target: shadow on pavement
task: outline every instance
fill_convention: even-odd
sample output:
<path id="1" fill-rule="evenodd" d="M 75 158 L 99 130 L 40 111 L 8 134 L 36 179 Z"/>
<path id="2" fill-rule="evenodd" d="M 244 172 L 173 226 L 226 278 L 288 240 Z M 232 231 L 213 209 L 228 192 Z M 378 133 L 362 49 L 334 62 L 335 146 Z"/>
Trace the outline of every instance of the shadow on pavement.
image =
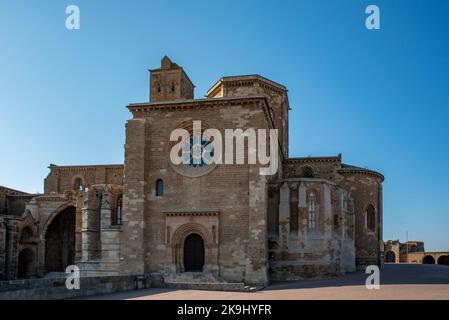
<path id="1" fill-rule="evenodd" d="M 411 264 L 386 264 L 380 271 L 380 285 L 419 284 L 449 284 L 449 266 L 441 265 Z M 355 272 L 344 276 L 326 279 L 312 280 L 275 282 L 263 290 L 277 290 L 301 288 L 314 288 L 331 287 L 354 286 L 364 285 L 368 275 L 363 272 Z"/>
<path id="2" fill-rule="evenodd" d="M 380 285 L 421 284 L 449 284 L 449 266 L 439 265 L 397 264 L 386 264 L 380 272 Z M 312 280 L 275 282 L 261 291 L 269 291 L 293 289 L 304 289 L 333 287 L 356 286 L 364 286 L 368 275 L 363 272 L 358 272 L 339 277 L 326 279 Z M 182 291 L 188 295 L 189 290 L 182 290 L 163 288 L 151 288 L 110 294 L 85 297 L 79 299 L 98 300 L 137 299 L 154 295 L 162 295 L 167 294 L 167 298 L 170 299 L 170 293 L 178 291 Z"/>

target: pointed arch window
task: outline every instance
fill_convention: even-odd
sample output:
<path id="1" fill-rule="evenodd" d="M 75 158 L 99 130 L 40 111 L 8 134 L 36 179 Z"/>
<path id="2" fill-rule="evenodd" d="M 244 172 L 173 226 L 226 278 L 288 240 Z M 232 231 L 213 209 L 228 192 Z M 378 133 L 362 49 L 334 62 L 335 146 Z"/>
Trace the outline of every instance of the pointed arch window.
<path id="1" fill-rule="evenodd" d="M 312 193 L 309 193 L 307 201 L 308 201 L 308 229 L 316 229 L 316 196 L 314 192 L 310 192 Z"/>
<path id="2" fill-rule="evenodd" d="M 156 189 L 155 187 L 156 192 L 156 196 L 158 197 L 162 197 L 164 194 L 164 183 L 162 179 L 158 179 L 156 182 Z"/>

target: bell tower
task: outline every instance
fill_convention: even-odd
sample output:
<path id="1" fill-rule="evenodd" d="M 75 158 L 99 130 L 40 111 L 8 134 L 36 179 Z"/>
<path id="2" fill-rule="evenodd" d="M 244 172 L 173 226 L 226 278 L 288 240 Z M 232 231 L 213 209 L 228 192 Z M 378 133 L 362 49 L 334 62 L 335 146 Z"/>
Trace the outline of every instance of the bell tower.
<path id="1" fill-rule="evenodd" d="M 194 85 L 182 68 L 172 61 L 165 55 L 161 62 L 161 66 L 157 69 L 150 70 L 150 102 L 171 101 L 176 101 L 194 99 Z"/>

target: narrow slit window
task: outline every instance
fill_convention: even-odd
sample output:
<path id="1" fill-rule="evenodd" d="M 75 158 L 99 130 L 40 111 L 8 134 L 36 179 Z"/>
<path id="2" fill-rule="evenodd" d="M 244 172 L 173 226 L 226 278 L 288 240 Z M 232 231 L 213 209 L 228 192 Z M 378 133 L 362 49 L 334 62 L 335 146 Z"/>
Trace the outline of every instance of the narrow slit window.
<path id="1" fill-rule="evenodd" d="M 120 195 L 117 200 L 116 214 L 114 224 L 116 225 L 120 225 L 122 224 L 122 220 L 123 204 L 123 197 L 124 196 Z"/>
<path id="2" fill-rule="evenodd" d="M 156 196 L 161 197 L 164 195 L 164 184 L 162 179 L 158 179 L 156 182 Z"/>

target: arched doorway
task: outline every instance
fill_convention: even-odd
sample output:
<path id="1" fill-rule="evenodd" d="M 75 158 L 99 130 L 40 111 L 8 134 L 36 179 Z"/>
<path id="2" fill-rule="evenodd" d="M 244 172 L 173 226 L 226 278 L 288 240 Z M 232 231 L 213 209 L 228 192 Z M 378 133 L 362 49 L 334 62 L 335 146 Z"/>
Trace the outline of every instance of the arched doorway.
<path id="1" fill-rule="evenodd" d="M 386 253 L 385 262 L 388 263 L 395 263 L 396 261 L 395 253 L 393 251 L 389 251 Z"/>
<path id="2" fill-rule="evenodd" d="M 75 260 L 75 224 L 76 226 L 75 217 L 76 211 L 75 207 L 71 206 L 60 212 L 53 220 L 48 227 L 45 234 L 45 264 L 47 272 L 64 272 L 66 267 L 69 265 L 73 265 Z"/>
<path id="3" fill-rule="evenodd" d="M 184 270 L 187 272 L 202 272 L 204 267 L 205 259 L 204 241 L 202 237 L 197 234 L 193 233 L 186 237 L 184 244 Z"/>
<path id="4" fill-rule="evenodd" d="M 33 252 L 29 249 L 24 249 L 20 251 L 18 258 L 18 275 L 17 273 L 18 278 L 26 278 L 31 276 L 34 275 L 34 256 Z"/>
<path id="5" fill-rule="evenodd" d="M 435 264 L 435 260 L 433 256 L 429 255 L 427 255 L 423 258 L 422 263 L 425 264 Z"/>

